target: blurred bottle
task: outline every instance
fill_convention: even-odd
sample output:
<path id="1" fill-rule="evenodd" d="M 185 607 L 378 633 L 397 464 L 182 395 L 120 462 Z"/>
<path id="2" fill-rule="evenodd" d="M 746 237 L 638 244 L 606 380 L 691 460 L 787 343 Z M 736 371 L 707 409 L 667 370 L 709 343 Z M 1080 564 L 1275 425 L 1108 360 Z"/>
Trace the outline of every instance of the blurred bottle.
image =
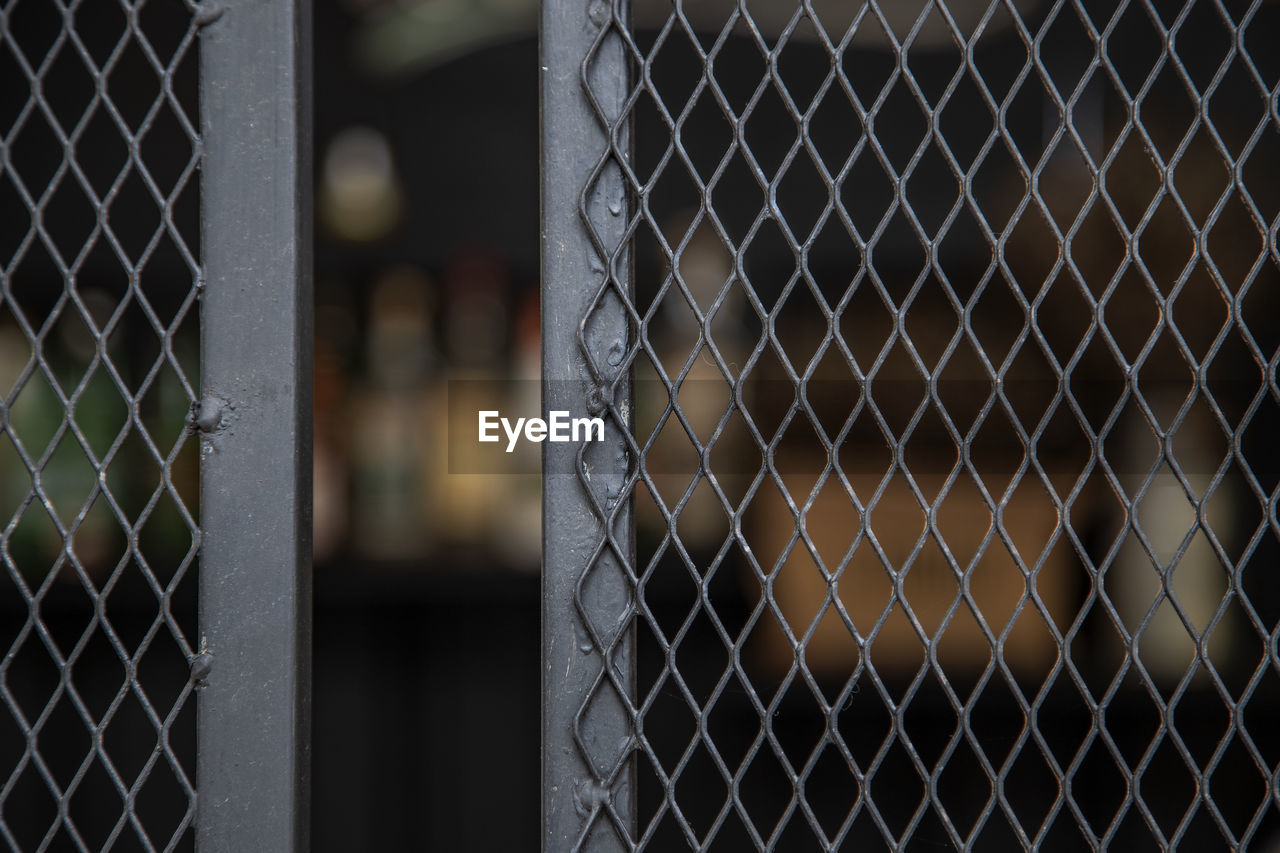
<path id="1" fill-rule="evenodd" d="M 496 539 L 499 549 L 513 567 L 535 571 L 539 569 L 542 543 L 540 459 L 541 446 L 526 444 L 511 473 L 510 503 L 506 515 L 507 534 Z M 519 416 L 531 417 L 541 412 L 541 339 L 539 289 L 535 287 L 527 290 L 519 302 L 513 327 L 511 380 L 505 408 Z"/>
<path id="2" fill-rule="evenodd" d="M 31 345 L 16 327 L 6 326 L 0 333 L 0 382 L 7 397 L 10 428 L 35 470 L 35 478 L 18 456 L 13 436 L 3 437 L 4 524 L 21 511 L 9 544 L 15 563 L 31 583 L 38 583 L 58 564 L 64 579 L 74 578 L 64 557 L 72 556 L 90 576 L 102 573 L 108 560 L 120 557 L 120 548 L 109 547 L 113 531 L 120 547 L 124 539 L 98 487 L 98 473 L 76 434 L 77 430 L 101 464 L 128 419 L 128 408 L 103 364 L 96 365 L 91 376 L 85 376 L 97 353 L 96 341 L 73 305 L 67 304 L 53 334 L 45 338 L 42 350 L 46 366 L 69 403 L 63 404 L 44 369 L 35 366 L 16 395 L 12 388 L 31 357 Z M 177 377 L 164 369 L 155 376 L 139 408 L 157 417 L 143 419 L 162 455 L 182 436 L 189 402 L 178 400 L 174 417 L 165 422 L 163 403 L 172 398 Z M 138 443 L 126 442 L 117 449 L 106 471 L 115 499 L 125 506 L 137 505 L 137 466 L 154 462 L 132 458 Z M 87 287 L 80 296 L 92 314 L 108 315 L 115 304 L 101 292 Z M 148 543 L 158 539 L 163 546 L 167 526 L 160 521 L 147 525 Z M 148 557 L 168 558 L 168 551 L 158 551 Z M 58 531 L 58 525 L 67 533 L 68 543 Z M 43 497 L 34 490 L 37 477 Z"/>
<path id="3" fill-rule="evenodd" d="M 739 379 L 750 348 L 746 345 L 744 316 L 747 306 L 733 267 L 733 256 L 715 231 L 705 222 L 697 226 L 676 259 L 669 292 L 651 324 L 649 334 L 671 383 L 676 383 L 692 353 L 693 360 L 677 390 L 682 415 L 703 446 L 707 446 L 733 403 L 732 382 Z M 669 510 L 673 512 L 700 469 L 696 451 L 681 422 L 672 413 L 645 461 Z M 682 545 L 695 550 L 717 551 L 729 532 L 729 515 L 703 473 L 681 510 L 676 522 Z M 742 432 L 733 421 L 741 417 L 734 414 L 712 447 L 713 473 L 723 487 L 744 472 Z M 641 417 L 641 423 L 652 423 L 668 403 L 667 389 L 660 381 L 646 381 L 636 389 L 637 408 L 650 414 Z M 674 216 L 666 229 L 672 246 L 678 244 L 691 226 L 692 214 L 687 212 Z M 705 328 L 697 313 L 708 319 L 713 344 L 725 366 L 721 368 L 705 337 Z M 641 516 L 640 524 L 663 526 L 661 518 Z M 681 279 L 699 313 L 681 292 Z M 637 438 L 643 445 L 650 436 L 642 435 Z"/>
<path id="4" fill-rule="evenodd" d="M 509 273 L 504 263 L 490 252 L 480 249 L 471 249 L 459 253 L 450 262 L 444 272 L 445 313 L 443 326 L 446 359 L 451 370 L 457 374 L 494 378 L 501 375 L 506 360 L 509 329 Z"/>
<path id="5" fill-rule="evenodd" d="M 1187 487 L 1163 459 L 1148 485 L 1146 476 L 1157 451 L 1150 424 L 1134 411 L 1122 423 L 1126 457 L 1120 463 L 1121 481 L 1128 495 L 1135 500 L 1133 513 L 1146 545 L 1129 529 L 1113 566 L 1115 604 L 1131 635 L 1145 623 L 1137 652 L 1143 666 L 1158 679 L 1174 683 L 1196 662 L 1196 635 L 1203 634 L 1230 588 L 1230 571 L 1219 559 L 1197 518 L 1197 502 L 1204 501 L 1219 462 L 1213 449 L 1224 443 L 1218 426 L 1203 408 L 1192 408 L 1171 441 L 1172 453 Z M 1229 548 L 1237 537 L 1238 501 L 1231 479 L 1224 479 L 1199 514 L 1215 536 Z M 1220 668 L 1230 663 L 1237 629 L 1235 613 L 1229 608 L 1210 633 L 1205 649 L 1212 662 Z M 1158 391 L 1146 393 L 1146 399 L 1162 425 L 1168 425 L 1183 402 L 1183 393 Z M 1176 597 L 1181 616 L 1168 596 Z M 1135 496 L 1147 485 L 1140 502 Z"/>
<path id="6" fill-rule="evenodd" d="M 368 321 L 364 387 L 353 394 L 351 449 L 354 486 L 352 514 L 353 544 L 359 553 L 370 558 L 392 560 L 421 556 L 431 543 L 425 519 L 429 517 L 428 494 L 423 486 L 422 467 L 434 439 L 424 394 L 434 360 L 429 280 L 420 269 L 404 266 L 389 270 L 374 285 Z"/>
<path id="7" fill-rule="evenodd" d="M 350 510 L 348 498 L 348 468 L 346 455 L 343 450 L 344 437 L 338 413 L 343 409 L 346 393 L 346 371 L 343 356 L 341 327 L 348 322 L 349 313 L 330 306 L 321 306 L 317 311 L 314 363 L 313 510 L 313 560 L 321 563 L 331 559 L 340 548 L 348 533 L 348 517 Z"/>
<path id="8" fill-rule="evenodd" d="M 443 272 L 444 311 L 442 329 L 445 356 L 448 366 L 448 403 L 438 413 L 447 435 L 445 476 L 432 477 L 438 527 L 450 545 L 493 553 L 492 532 L 501 529 L 506 536 L 506 515 L 509 510 L 511 481 L 506 468 L 486 474 L 485 455 L 476 439 L 476 417 L 479 410 L 503 410 L 507 404 L 500 393 L 505 380 L 509 326 L 509 274 L 505 265 L 494 255 L 479 248 L 458 253 Z M 533 415 L 519 411 L 516 416 Z"/>
<path id="9" fill-rule="evenodd" d="M 52 565 L 60 543 L 51 535 L 52 527 L 35 497 L 20 519 L 14 519 L 33 487 L 32 477 L 18 454 L 14 438 L 7 432 L 0 440 L 0 487 L 3 491 L 3 524 L 16 523 L 6 541 L 9 557 L 29 584 L 39 584 Z M 39 457 L 44 451 L 44 442 L 56 428 L 58 413 L 52 394 L 38 374 L 30 377 L 19 392 L 14 392 L 15 385 L 31 356 L 31 346 L 17 326 L 6 325 L 0 328 L 0 384 L 5 401 L 9 429 L 23 445 L 28 456 Z"/>

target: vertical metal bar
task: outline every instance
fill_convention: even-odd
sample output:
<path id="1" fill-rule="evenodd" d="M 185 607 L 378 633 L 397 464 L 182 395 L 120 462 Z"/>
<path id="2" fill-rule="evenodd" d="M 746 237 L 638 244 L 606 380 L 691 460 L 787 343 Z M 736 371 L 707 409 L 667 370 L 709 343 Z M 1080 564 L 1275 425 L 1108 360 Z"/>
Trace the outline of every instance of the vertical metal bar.
<path id="1" fill-rule="evenodd" d="M 632 456 L 630 390 L 630 257 L 626 227 L 628 216 L 623 162 L 629 145 L 625 115 L 627 55 L 618 27 L 627 19 L 624 2 L 549 0 L 542 4 L 541 41 L 542 153 L 542 308 L 544 413 L 561 409 L 575 416 L 600 415 L 607 421 L 604 441 L 584 444 L 544 442 L 543 700 L 543 849 L 548 850 L 634 850 L 635 795 L 632 763 L 634 706 L 634 535 L 630 493 Z"/>
<path id="2" fill-rule="evenodd" d="M 200 624 L 203 680 L 198 699 L 197 846 L 203 853 L 307 850 L 309 825 L 311 598 L 311 388 L 312 384 L 310 0 L 203 0 L 210 19 L 201 38 L 201 95 L 203 144 L 202 239 L 205 279 L 202 300 L 202 397 L 196 422 L 202 434 Z"/>

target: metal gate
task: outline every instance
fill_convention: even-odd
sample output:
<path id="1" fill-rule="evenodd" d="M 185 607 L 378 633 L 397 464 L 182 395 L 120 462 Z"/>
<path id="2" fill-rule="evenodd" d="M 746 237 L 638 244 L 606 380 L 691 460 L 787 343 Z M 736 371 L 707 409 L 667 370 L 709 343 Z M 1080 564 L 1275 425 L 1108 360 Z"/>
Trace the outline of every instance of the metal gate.
<path id="1" fill-rule="evenodd" d="M 544 408 L 605 417 L 604 442 L 544 445 L 544 850 L 1269 849 L 1280 842 L 1280 689 L 1277 485 L 1280 163 L 1280 9 L 1273 2 L 1026 0 L 923 2 L 577 0 L 542 4 Z"/>
<path id="2" fill-rule="evenodd" d="M 0 489 L 3 493 L 0 586 L 0 836 L 12 850 L 293 850 L 307 847 L 310 480 L 310 28 L 306 2 L 218 0 L 5 0 L 0 6 Z"/>

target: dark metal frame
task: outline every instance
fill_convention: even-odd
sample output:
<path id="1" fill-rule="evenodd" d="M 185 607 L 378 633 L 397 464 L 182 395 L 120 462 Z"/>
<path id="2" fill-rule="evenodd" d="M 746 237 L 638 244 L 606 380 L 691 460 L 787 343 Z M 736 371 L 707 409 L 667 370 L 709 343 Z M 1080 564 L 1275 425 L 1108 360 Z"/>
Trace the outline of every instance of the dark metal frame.
<path id="1" fill-rule="evenodd" d="M 203 851 L 301 851 L 309 848 L 311 593 L 311 170 L 310 5 L 308 0 L 208 1 L 200 51 L 203 147 L 202 222 L 205 278 L 202 299 L 202 394 L 196 423 L 202 433 L 200 632 L 198 667 L 197 847 Z"/>
<path id="2" fill-rule="evenodd" d="M 588 445 L 544 443 L 543 693 L 544 849 L 623 849 L 621 837 L 630 836 L 635 818 L 635 791 L 631 779 L 634 678 L 634 534 L 630 496 L 633 483 L 629 373 L 634 344 L 630 334 L 630 255 L 625 177 L 616 164 L 627 156 L 629 142 L 622 117 L 626 100 L 627 60 L 622 37 L 608 24 L 625 13 L 625 4 L 595 0 L 590 4 L 544 2 L 541 51 L 543 276 L 542 281 L 543 409 L 604 416 L 607 424 L 605 441 Z"/>

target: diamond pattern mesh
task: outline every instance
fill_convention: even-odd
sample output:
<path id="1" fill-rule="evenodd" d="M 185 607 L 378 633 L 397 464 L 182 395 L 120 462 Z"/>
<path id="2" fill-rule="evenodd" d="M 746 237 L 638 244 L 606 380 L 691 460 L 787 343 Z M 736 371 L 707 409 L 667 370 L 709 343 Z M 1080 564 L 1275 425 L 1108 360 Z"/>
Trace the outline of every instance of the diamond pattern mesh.
<path id="1" fill-rule="evenodd" d="M 194 706 L 187 661 L 193 655 L 198 448 L 188 424 L 198 352 L 198 141 L 196 28 L 191 7 L 178 0 L 4 0 L 0 5 L 0 408 L 0 521 L 3 525 L 0 580 L 0 835 L 10 850 L 191 850 L 193 814 Z"/>
<path id="2" fill-rule="evenodd" d="M 1224 849 L 1260 845 L 1280 834 L 1277 475 L 1280 164 L 1280 6 L 1259 2 L 748 2 L 636 3 L 630 12 L 596 3 L 589 17 L 600 33 L 580 78 L 590 88 L 594 62 L 621 45 L 631 64 L 621 116 L 600 106 L 614 95 L 587 90 L 610 143 L 583 184 L 581 215 L 596 249 L 599 292 L 580 330 L 619 298 L 627 307 L 630 348 L 612 356 L 636 377 L 628 486 L 638 520 L 638 554 L 627 558 L 629 633 L 603 622 L 582 592 L 621 546 L 605 534 L 579 582 L 580 637 L 607 665 L 577 710 L 575 744 L 602 795 L 582 799 L 579 849 Z M 634 734 L 621 748 L 592 736 L 596 714 L 621 706 Z M 591 201 L 620 169 L 629 201 L 606 210 Z M 610 250 L 608 217 L 625 216 L 629 240 Z M 631 635 L 637 652 L 634 680 L 622 669 Z M 633 414 L 610 402 L 609 416 L 625 427 Z"/>

